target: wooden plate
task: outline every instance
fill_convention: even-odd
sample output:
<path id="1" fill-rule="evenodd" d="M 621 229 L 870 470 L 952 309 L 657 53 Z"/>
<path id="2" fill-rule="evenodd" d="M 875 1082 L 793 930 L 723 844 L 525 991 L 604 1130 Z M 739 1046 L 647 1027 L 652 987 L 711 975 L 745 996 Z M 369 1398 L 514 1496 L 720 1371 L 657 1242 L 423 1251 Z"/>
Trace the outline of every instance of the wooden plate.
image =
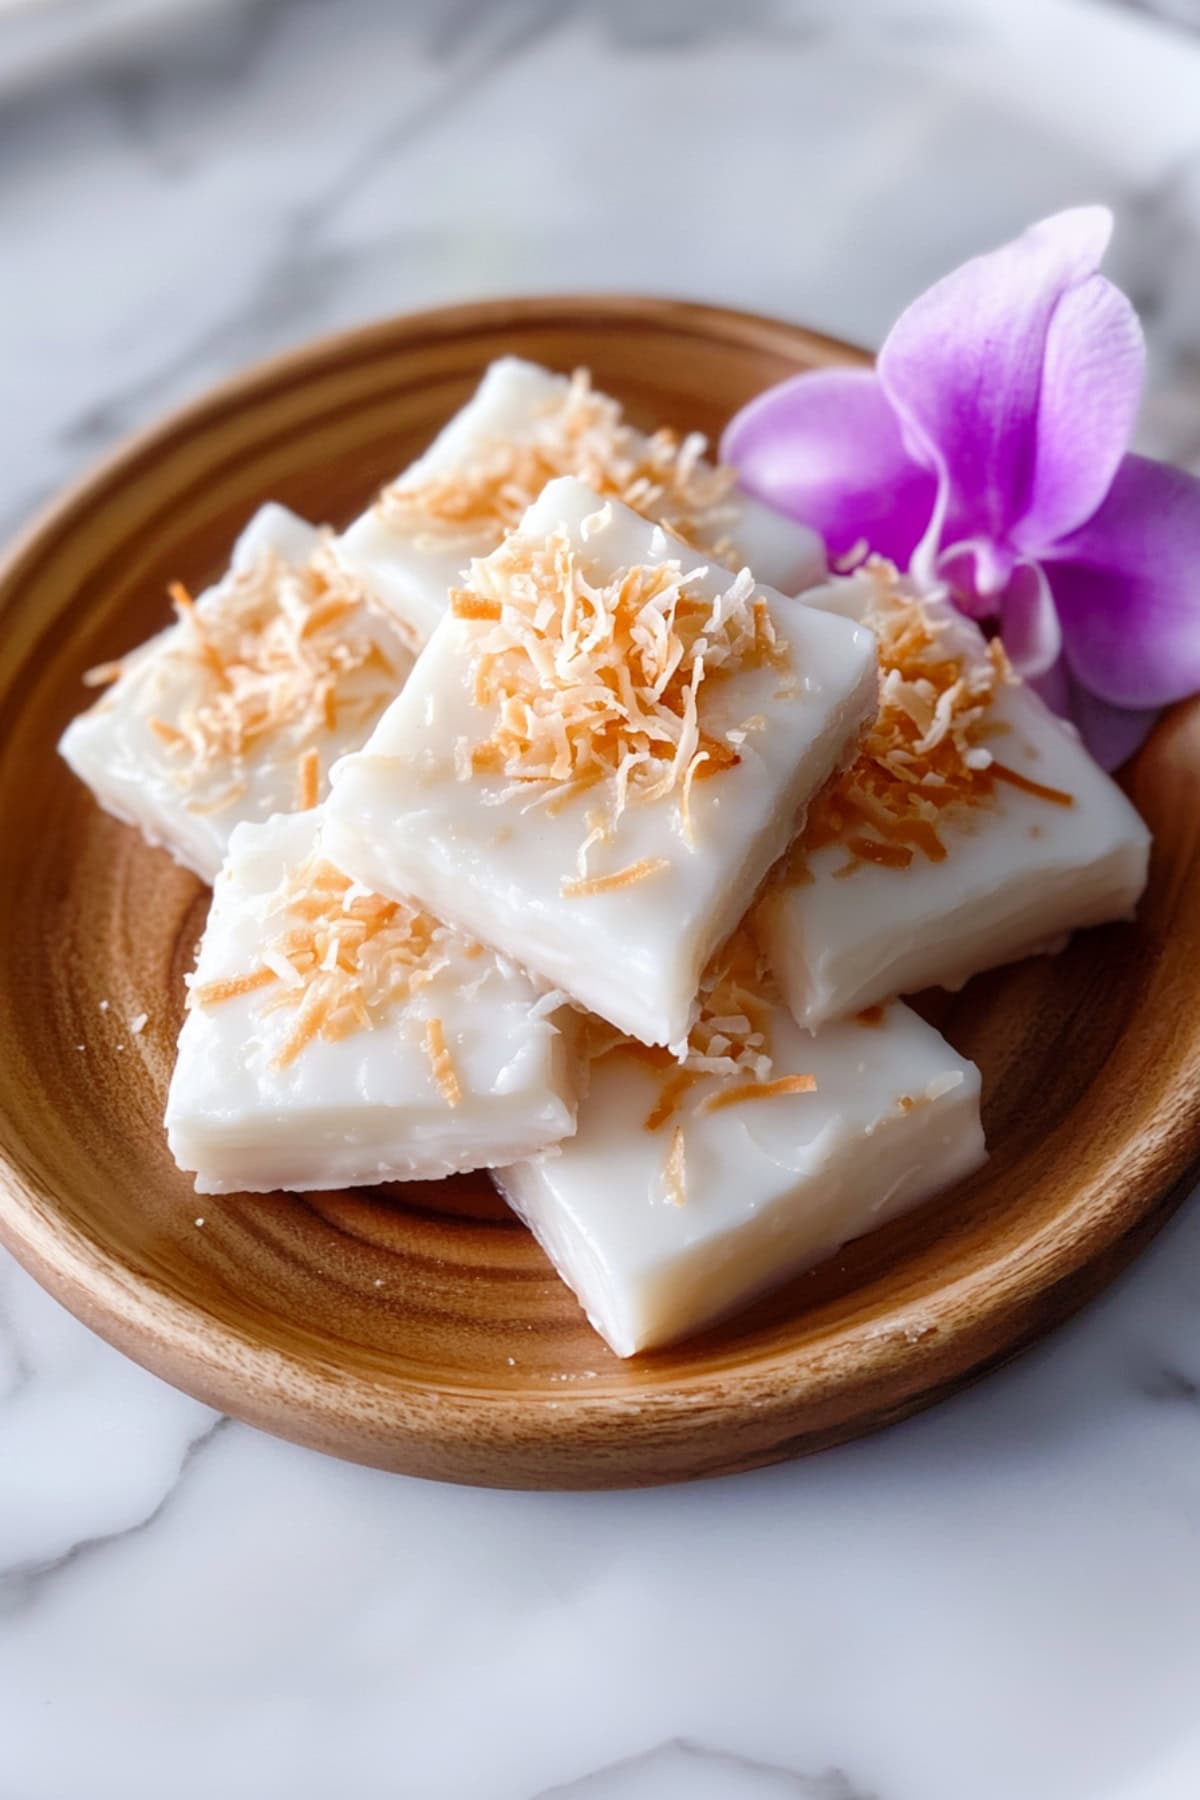
<path id="1" fill-rule="evenodd" d="M 755 1466 L 877 1428 L 961 1386 L 1072 1312 L 1113 1275 L 1164 1220 L 1199 1144 L 1200 1012 L 1193 995 L 1200 944 L 1200 708 L 1176 709 L 1132 770 L 1132 792 L 1157 836 L 1152 881 L 1138 925 L 1087 933 L 1063 955 L 980 978 L 938 1010 L 950 1038 L 983 1067 L 991 1164 L 964 1188 L 866 1240 L 729 1325 L 679 1349 L 620 1364 L 606 1352 L 538 1251 L 482 1178 L 354 1193 L 199 1202 L 169 1161 L 160 1127 L 183 986 L 208 899 L 198 883 L 100 812 L 53 753 L 59 731 L 84 701 L 80 672 L 134 644 L 165 620 L 164 583 L 178 575 L 195 588 L 218 570 L 237 528 L 257 502 L 273 496 L 314 517 L 341 521 L 427 441 L 495 356 L 512 350 L 566 369 L 585 361 L 638 419 L 717 431 L 736 405 L 783 374 L 857 354 L 800 329 L 718 309 L 643 300 L 586 297 L 498 303 L 426 313 L 332 339 L 251 372 L 137 440 L 55 507 L 7 557 L 0 585 L 0 1236 L 68 1307 L 130 1355 L 189 1391 L 264 1428 L 352 1459 L 442 1479 L 510 1486 L 582 1488 L 663 1482 Z"/>

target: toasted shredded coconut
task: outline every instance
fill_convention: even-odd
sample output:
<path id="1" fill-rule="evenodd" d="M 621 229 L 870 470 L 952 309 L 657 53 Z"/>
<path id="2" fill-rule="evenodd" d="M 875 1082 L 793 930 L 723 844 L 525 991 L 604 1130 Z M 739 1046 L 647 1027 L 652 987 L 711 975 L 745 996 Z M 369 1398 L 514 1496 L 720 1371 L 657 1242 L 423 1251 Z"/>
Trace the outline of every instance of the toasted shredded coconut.
<path id="1" fill-rule="evenodd" d="M 809 1072 L 780 1077 L 769 1081 L 747 1081 L 714 1091 L 703 1103 L 703 1111 L 714 1112 L 744 1102 L 784 1095 L 814 1092 L 817 1085 L 815 1077 Z"/>
<path id="2" fill-rule="evenodd" d="M 1066 792 L 1037 782 L 1019 772 L 1008 767 L 993 758 L 989 766 L 991 774 L 994 779 L 1015 787 L 1035 797 L 1060 806 L 1068 807 L 1073 804 L 1073 796 Z"/>
<path id="3" fill-rule="evenodd" d="M 425 1038 L 425 1048 L 435 1080 L 443 1096 L 451 1107 L 459 1106 L 462 1098 L 462 1092 L 450 1053 L 446 1043 L 442 1021 L 432 1016 L 426 1023 Z"/>
<path id="4" fill-rule="evenodd" d="M 675 1125 L 670 1147 L 663 1171 L 664 1196 L 670 1204 L 678 1207 L 685 1204 L 687 1195 L 686 1182 L 686 1153 L 683 1126 Z"/>
<path id="5" fill-rule="evenodd" d="M 238 780 L 229 784 L 207 800 L 193 800 L 187 803 L 187 810 L 197 815 L 206 816 L 220 812 L 237 803 L 246 793 L 248 784 L 243 780 Z"/>
<path id="6" fill-rule="evenodd" d="M 605 893 L 635 885 L 669 868 L 669 862 L 663 858 L 645 858 L 609 874 L 563 881 L 559 890 L 564 897 L 575 897 Z"/>
<path id="7" fill-rule="evenodd" d="M 701 1077 L 699 1071 L 676 1068 L 667 1078 L 654 1105 L 646 1115 L 643 1123 L 645 1131 L 652 1132 L 658 1129 L 673 1116 L 685 1094 Z"/>
<path id="8" fill-rule="evenodd" d="M 374 1028 L 391 1008 L 408 1000 L 417 988 L 427 984 L 448 961 L 448 930 L 425 912 L 364 890 L 314 851 L 302 866 L 288 875 L 270 902 L 267 915 L 277 920 L 278 932 L 264 953 L 264 966 L 243 976 L 191 988 L 188 1005 L 207 1006 L 278 983 L 280 991 L 268 1000 L 265 1010 L 288 1009 L 296 1016 L 275 1061 L 276 1068 L 287 1068 L 314 1038 L 335 1042 L 357 1030 Z M 453 1070 L 447 1059 L 438 1078 L 448 1099 Z"/>
<path id="9" fill-rule="evenodd" d="M 305 565 L 295 568 L 269 547 L 226 580 L 215 599 L 198 606 L 181 582 L 169 587 L 179 624 L 179 640 L 160 654 L 189 663 L 204 673 L 198 697 L 174 719 L 150 718 L 147 723 L 176 767 L 179 784 L 185 791 L 205 781 L 214 769 L 229 769 L 233 778 L 219 794 L 191 802 L 191 811 L 216 812 L 232 806 L 247 791 L 242 775 L 248 758 L 282 734 L 302 759 L 301 799 L 312 790 L 310 768 L 319 768 L 318 744 L 344 717 L 369 723 L 396 693 L 401 676 L 371 630 L 365 592 L 322 544 Z M 104 665 L 88 677 L 94 684 L 111 679 L 115 665 Z"/>
<path id="10" fill-rule="evenodd" d="M 542 539 L 511 535 L 490 557 L 472 562 L 468 587 L 451 593 L 451 608 L 484 624 L 470 639 L 470 681 L 474 703 L 494 715 L 491 733 L 476 743 L 459 742 L 455 759 L 458 776 L 499 775 L 507 778 L 503 796 L 522 794 L 554 806 L 602 781 L 609 786 L 608 805 L 592 819 L 578 874 L 586 874 L 586 847 L 606 839 L 626 805 L 677 795 L 683 835 L 691 841 L 691 786 L 738 764 L 738 748 L 703 731 L 703 683 L 747 669 L 787 666 L 788 652 L 747 570 L 712 601 L 693 592 L 696 574 L 685 574 L 677 560 L 624 568 L 605 583 L 590 582 L 565 529 Z"/>
<path id="11" fill-rule="evenodd" d="M 587 1020 L 586 1049 L 592 1063 L 616 1051 L 637 1058 L 660 1078 L 660 1092 L 643 1121 L 644 1130 L 655 1132 L 676 1114 L 689 1091 L 705 1077 L 715 1077 L 727 1084 L 701 1105 L 704 1111 L 777 1094 L 808 1092 L 814 1084 L 810 1074 L 774 1076 L 769 1027 L 772 1010 L 781 1003 L 776 983 L 747 929 L 742 929 L 727 944 L 707 969 L 700 991 L 698 1016 L 685 1043 L 674 1050 L 637 1043 L 594 1017 Z"/>
<path id="12" fill-rule="evenodd" d="M 990 711 L 1001 687 L 1017 681 L 999 640 L 990 641 L 986 657 L 965 658 L 943 641 L 948 624 L 931 608 L 901 589 L 895 568 L 881 559 L 872 557 L 864 569 L 876 589 L 867 619 L 877 638 L 881 681 L 879 710 L 852 765 L 828 783 L 810 809 L 806 827 L 787 862 L 785 878 L 793 883 L 806 879 L 808 855 L 837 842 L 849 852 L 849 860 L 834 871 L 837 877 L 851 876 L 864 862 L 899 870 L 910 866 L 918 854 L 936 863 L 948 854 L 939 827 L 952 810 L 991 804 L 998 782 L 1007 782 L 1054 804 L 1072 805 L 1072 796 L 1030 781 L 998 763 L 981 738 L 999 735 Z"/>
<path id="13" fill-rule="evenodd" d="M 481 597 L 464 590 L 451 590 L 450 610 L 453 617 L 471 621 L 491 621 L 500 619 L 502 612 L 501 604 L 498 600 Z"/>
<path id="14" fill-rule="evenodd" d="M 317 806 L 319 795 L 319 755 L 315 747 L 310 746 L 301 756 L 298 771 L 296 811 L 308 811 Z"/>
<path id="15" fill-rule="evenodd" d="M 114 660 L 97 665 L 87 670 L 82 677 L 83 684 L 88 687 L 101 687 L 109 685 L 118 680 L 124 671 L 125 666 L 122 660 Z"/>
<path id="16" fill-rule="evenodd" d="M 267 966 L 238 977 L 216 981 L 192 987 L 189 991 L 188 1004 L 203 1007 L 219 1004 L 227 1000 L 247 994 L 269 985 L 277 979 L 275 971 Z"/>
<path id="17" fill-rule="evenodd" d="M 773 1075 L 769 1026 L 771 1010 L 778 1002 L 778 989 L 764 959 L 747 930 L 740 930 L 712 961 L 701 983 L 697 1018 L 690 1031 L 681 1065 L 698 1073 L 765 1081 Z"/>
<path id="18" fill-rule="evenodd" d="M 286 985 L 294 988 L 303 986 L 304 979 L 299 970 L 289 958 L 273 947 L 268 947 L 263 953 L 263 966 L 270 970 Z"/>
<path id="19" fill-rule="evenodd" d="M 578 477 L 603 496 L 614 498 L 663 525 L 688 543 L 727 562 L 738 559 L 727 533 L 737 514 L 729 498 L 737 477 L 732 469 L 714 467 L 703 459 L 707 441 L 697 432 L 682 438 L 667 428 L 646 437 L 624 422 L 618 402 L 592 388 L 589 373 L 580 368 L 549 404 L 542 408 L 516 438 L 480 441 L 463 465 L 412 481 L 402 480 L 384 489 L 376 504 L 385 522 L 410 536 L 421 551 L 459 547 L 484 555 L 512 530 L 549 480 L 566 475 Z"/>

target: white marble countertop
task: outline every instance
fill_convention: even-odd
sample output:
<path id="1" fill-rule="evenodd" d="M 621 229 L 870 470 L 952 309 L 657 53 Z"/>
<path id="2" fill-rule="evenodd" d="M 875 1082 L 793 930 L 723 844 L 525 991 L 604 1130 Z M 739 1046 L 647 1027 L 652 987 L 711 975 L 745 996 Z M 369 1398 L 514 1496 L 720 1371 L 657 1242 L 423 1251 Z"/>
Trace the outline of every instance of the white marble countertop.
<path id="1" fill-rule="evenodd" d="M 1035 1353 L 971 1393 L 878 1439 L 756 1476 L 644 1495 L 538 1496 L 445 1489 L 338 1465 L 221 1420 L 108 1351 L 0 1258 L 0 1800 L 714 1800 L 1196 1800 L 1200 1773 L 1200 1212 L 1193 1206 L 1109 1296 Z M 875 342 L 902 301 L 944 267 L 1061 204 L 1103 196 L 1120 214 L 1116 268 L 1145 310 L 1154 350 L 1145 442 L 1200 464 L 1200 38 L 1122 7 L 1062 0 L 563 0 L 61 0 L 0 19 L 0 516 L 7 527 L 120 433 L 251 358 L 334 325 L 449 298 L 596 285 L 736 301 Z"/>

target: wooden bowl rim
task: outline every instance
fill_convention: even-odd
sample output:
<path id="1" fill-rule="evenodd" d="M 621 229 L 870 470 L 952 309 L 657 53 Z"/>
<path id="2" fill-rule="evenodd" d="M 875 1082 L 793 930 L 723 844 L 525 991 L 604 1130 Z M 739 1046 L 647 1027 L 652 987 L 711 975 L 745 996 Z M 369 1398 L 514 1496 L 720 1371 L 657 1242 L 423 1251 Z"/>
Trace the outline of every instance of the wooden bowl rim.
<path id="1" fill-rule="evenodd" d="M 486 1399 L 491 1427 L 511 1447 L 573 1436 L 581 1422 L 615 1423 L 632 1408 L 666 1422 L 689 1410 L 752 1403 L 764 1418 L 795 1412 L 799 1403 L 872 1386 L 903 1356 L 910 1376 L 958 1335 L 981 1338 L 1018 1289 L 1025 1301 L 1043 1299 L 1135 1233 L 1150 1207 L 1177 1199 L 1200 1154 L 1200 1106 L 1174 1107 L 1172 1128 L 1155 1140 L 1149 1155 L 1133 1156 L 1134 1141 L 1125 1138 L 1051 1225 L 975 1265 L 972 1276 L 897 1305 L 885 1324 L 851 1320 L 826 1334 L 817 1351 L 783 1345 L 671 1380 L 669 1387 L 656 1382 L 653 1357 L 628 1365 L 645 1378 L 620 1393 L 586 1388 L 554 1389 L 555 1413 L 530 1407 L 540 1389 L 495 1387 L 407 1374 L 399 1361 L 376 1382 L 338 1363 L 333 1344 L 326 1356 L 302 1355 L 269 1345 L 143 1275 L 134 1275 L 100 1242 L 59 1216 L 10 1162 L 0 1163 L 0 1240 L 58 1299 L 121 1349 L 219 1407 L 247 1416 L 247 1383 L 286 1403 L 300 1385 L 310 1417 L 343 1420 L 350 1395 L 368 1418 L 382 1404 L 407 1430 L 448 1440 L 476 1437 L 479 1399 Z M 589 318 L 690 330 L 703 339 L 774 341 L 785 355 L 833 365 L 867 364 L 869 354 L 830 335 L 742 309 L 663 297 L 565 292 L 431 307 L 326 334 L 251 365 L 129 436 L 35 513 L 0 556 L 0 596 L 13 591 L 58 535 L 69 530 L 160 448 L 255 402 L 281 383 L 428 336 L 440 342 L 508 324 L 578 323 Z M 1200 1080 L 1200 1022 L 1195 1035 L 1181 1046 L 1161 1102 L 1192 1097 Z M 1163 733 L 1183 714 L 1200 719 L 1200 699 L 1173 709 L 1155 729 Z M 1056 1251 L 1050 1276 L 1036 1279 L 1048 1245 Z M 920 1321 L 919 1334 L 904 1329 L 908 1318 Z"/>
<path id="2" fill-rule="evenodd" d="M 572 324 L 571 309 L 677 329 L 681 317 L 694 327 L 709 323 L 710 331 L 696 330 L 695 336 L 711 340 L 717 326 L 724 337 L 745 335 L 761 345 L 764 330 L 777 335 L 783 350 L 791 355 L 802 342 L 810 354 L 833 365 L 871 364 L 872 353 L 835 336 L 745 309 L 698 301 L 622 293 L 589 293 L 583 290 L 543 295 L 522 295 L 423 308 L 324 333 L 250 363 L 127 434 L 36 507 L 0 549 L 0 585 L 7 587 L 25 559 L 66 519 L 89 506 L 155 448 L 200 423 L 217 420 L 226 410 L 239 409 L 250 394 L 286 384 L 316 363 L 355 360 L 372 349 L 430 337 L 440 341 L 501 325 L 517 315 L 528 324 L 549 324 L 561 315 Z"/>

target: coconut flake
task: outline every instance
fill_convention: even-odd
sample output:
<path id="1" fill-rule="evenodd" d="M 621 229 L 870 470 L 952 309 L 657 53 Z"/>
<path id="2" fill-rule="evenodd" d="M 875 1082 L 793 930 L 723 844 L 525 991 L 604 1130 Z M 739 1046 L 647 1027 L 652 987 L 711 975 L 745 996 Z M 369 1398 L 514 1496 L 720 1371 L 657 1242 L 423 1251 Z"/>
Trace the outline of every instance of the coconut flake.
<path id="1" fill-rule="evenodd" d="M 937 862 L 948 854 L 939 827 L 953 812 L 994 804 L 998 782 L 1012 780 L 980 739 L 997 734 L 992 710 L 999 688 L 1016 680 L 1001 645 L 992 639 L 985 656 L 973 659 L 947 642 L 948 616 L 906 590 L 892 565 L 873 557 L 865 567 L 874 589 L 866 620 L 877 639 L 881 678 L 879 708 L 850 766 L 832 779 L 810 808 L 806 826 L 785 866 L 782 880 L 804 880 L 808 855 L 836 842 L 848 850 L 850 859 L 834 872 L 847 877 L 864 863 L 906 869 L 918 855 Z M 1038 796 L 1064 805 L 1071 797 L 1033 787 Z"/>
<path id="2" fill-rule="evenodd" d="M 448 963 L 448 930 L 424 910 L 385 899 L 356 883 L 314 851 L 300 867 L 285 878 L 266 911 L 277 922 L 276 934 L 263 952 L 261 967 L 240 976 L 191 988 L 188 1005 L 209 1006 L 268 987 L 279 989 L 266 1000 L 264 1012 L 286 1009 L 295 1017 L 274 1063 L 277 1068 L 287 1068 L 316 1037 L 334 1042 L 360 1029 L 373 1029 L 393 1007 L 407 1002 L 417 990 L 429 983 Z"/>
<path id="3" fill-rule="evenodd" d="M 605 830 L 610 830 L 627 805 L 676 795 L 684 842 L 693 843 L 692 787 L 737 763 L 736 746 L 703 734 L 702 717 L 706 679 L 748 668 L 785 667 L 789 655 L 747 570 L 711 601 L 693 592 L 699 571 L 684 571 L 677 560 L 622 568 L 607 581 L 590 581 L 567 533 L 561 528 L 543 539 L 511 535 L 490 557 L 472 562 L 466 588 L 451 591 L 451 606 L 476 618 L 469 644 L 471 690 L 476 704 L 492 714 L 491 734 L 471 745 L 461 739 L 454 750 L 457 777 L 502 775 L 501 800 L 520 798 L 524 808 L 553 797 L 555 805 L 599 782 L 606 786 Z M 591 820 L 578 867 L 583 877 L 588 850 L 602 838 L 598 822 Z"/>
<path id="4" fill-rule="evenodd" d="M 246 793 L 242 767 L 265 743 L 285 738 L 298 764 L 298 805 L 316 804 L 320 774 L 319 746 L 344 716 L 372 718 L 396 692 L 400 675 L 380 644 L 365 589 L 338 563 L 329 543 L 322 543 L 305 564 L 295 566 L 269 546 L 231 575 L 213 596 L 198 605 L 180 582 L 169 588 L 177 617 L 177 638 L 162 655 L 191 664 L 201 678 L 196 698 L 176 718 L 147 721 L 174 770 L 181 791 L 200 790 L 188 803 L 190 811 L 207 814 L 229 809 Z M 230 777 L 212 790 L 218 772 Z"/>
<path id="5" fill-rule="evenodd" d="M 549 480 L 568 474 L 583 480 L 604 498 L 618 500 L 666 526 L 679 539 L 714 552 L 728 544 L 728 530 L 738 515 L 730 495 L 737 479 L 734 470 L 714 467 L 703 459 L 707 441 L 696 432 L 682 439 L 672 430 L 660 430 L 647 438 L 625 422 L 618 402 L 593 388 L 588 371 L 579 368 L 513 437 L 484 439 L 454 468 L 400 481 L 383 490 L 376 505 L 382 518 L 422 550 L 462 549 L 464 553 L 487 554 L 513 529 Z M 589 532 L 605 529 L 602 509 L 589 520 Z"/>

